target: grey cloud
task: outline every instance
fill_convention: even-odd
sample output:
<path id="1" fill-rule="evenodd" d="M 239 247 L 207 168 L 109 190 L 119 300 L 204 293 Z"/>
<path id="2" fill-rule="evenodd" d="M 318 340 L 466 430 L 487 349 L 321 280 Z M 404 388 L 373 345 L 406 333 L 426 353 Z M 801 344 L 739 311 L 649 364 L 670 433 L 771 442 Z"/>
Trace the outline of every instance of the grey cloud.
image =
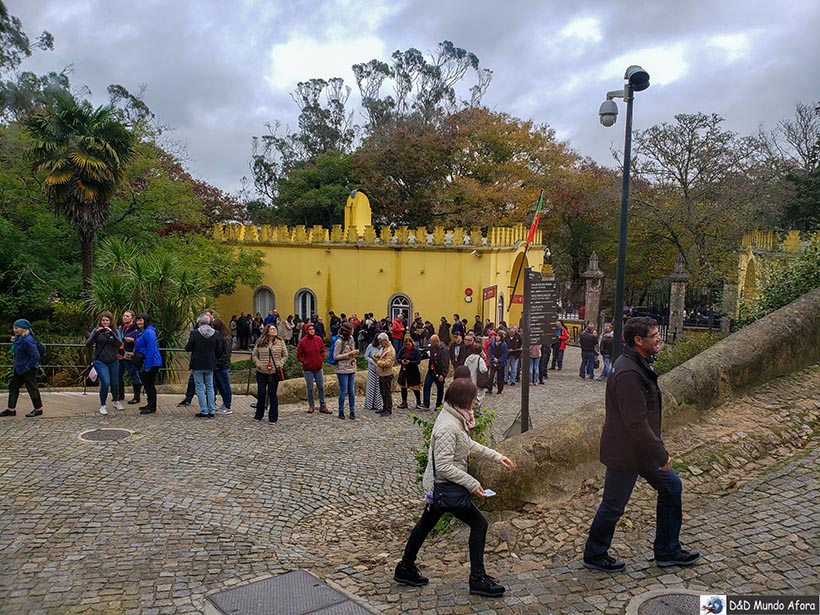
<path id="1" fill-rule="evenodd" d="M 31 36 L 46 28 L 55 35 L 55 52 L 37 54 L 23 66 L 38 73 L 74 64 L 73 84 L 90 86 L 96 103 L 105 102 L 105 86 L 118 82 L 133 90 L 146 83 L 146 101 L 162 120 L 177 127 L 172 137 L 187 145 L 192 173 L 230 192 L 248 172 L 251 136 L 265 133 L 265 122 L 276 120 L 294 126 L 297 110 L 284 88 L 272 88 L 266 79 L 271 68 L 270 49 L 295 38 L 309 36 L 320 42 L 339 33 L 351 40 L 360 35 L 378 35 L 388 52 L 413 46 L 427 53 L 445 38 L 477 54 L 483 67 L 493 69 L 495 78 L 483 102 L 494 109 L 552 125 L 577 151 L 611 166 L 610 144 L 619 148 L 623 141 L 623 122 L 608 130 L 598 124 L 597 109 L 607 90 L 621 87 L 623 67 L 613 68 L 610 76 L 595 73 L 612 58 L 627 58 L 626 63 L 645 63 L 640 50 L 686 44 L 688 71 L 681 79 L 662 85 L 658 80 L 636 100 L 635 128 L 673 120 L 674 113 L 714 112 L 726 117 L 726 127 L 747 135 L 763 120 L 771 126 L 792 114 L 794 103 L 820 101 L 820 44 L 815 32 L 820 9 L 814 0 L 796 0 L 785 5 L 758 0 L 703 2 L 585 0 L 577 2 L 523 0 L 502 3 L 492 0 L 406 0 L 389 4 L 375 31 L 366 29 L 381 14 L 373 0 L 262 2 L 88 0 L 84 3 L 59 0 L 8 0 L 9 12 L 20 17 Z M 716 60 L 721 55 L 704 47 L 710 36 L 749 33 L 749 55 L 728 65 Z M 595 43 L 557 39 L 558 32 L 572 20 L 584 16 L 598 19 L 602 39 Z M 567 85 L 580 74 L 585 78 L 570 89 Z"/>

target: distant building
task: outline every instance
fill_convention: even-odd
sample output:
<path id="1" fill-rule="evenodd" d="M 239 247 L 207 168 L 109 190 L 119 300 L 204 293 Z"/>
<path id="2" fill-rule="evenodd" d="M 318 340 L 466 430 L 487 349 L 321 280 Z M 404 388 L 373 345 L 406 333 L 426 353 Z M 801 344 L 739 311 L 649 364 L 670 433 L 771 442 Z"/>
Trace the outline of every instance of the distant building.
<path id="1" fill-rule="evenodd" d="M 781 235 L 773 231 L 758 231 L 744 233 L 742 244 L 743 248 L 739 256 L 738 273 L 738 280 L 733 308 L 733 312 L 736 317 L 741 304 L 752 305 L 760 295 L 762 279 L 771 269 L 801 254 L 805 246 L 812 242 L 820 246 L 820 232 L 812 236 L 807 234 L 802 237 L 800 231 L 788 231 L 781 242 Z M 728 310 L 726 305 L 724 309 Z"/>
<path id="2" fill-rule="evenodd" d="M 354 191 L 347 200 L 344 223 L 328 229 L 320 226 L 216 225 L 213 236 L 229 245 L 250 245 L 265 252 L 262 284 L 255 288 L 240 285 L 233 295 L 219 298 L 216 306 L 223 317 L 250 311 L 266 314 L 275 307 L 282 316 L 297 314 L 304 319 L 314 312 L 325 318 L 329 311 L 346 314 L 372 312 L 379 318 L 402 313 L 409 317 L 418 312 L 437 326 L 442 315 L 450 320 L 455 312 L 472 324 L 475 315 L 497 322 L 517 323 L 522 315 L 523 272 L 513 290 L 519 269 L 527 267 L 542 270 L 544 249 L 539 229 L 525 257 L 523 250 L 528 231 L 524 225 L 488 228 L 484 234 L 478 227 L 473 229 L 436 227 L 429 234 L 426 228 L 383 227 L 378 235 L 372 225 L 370 203 L 363 191 Z"/>

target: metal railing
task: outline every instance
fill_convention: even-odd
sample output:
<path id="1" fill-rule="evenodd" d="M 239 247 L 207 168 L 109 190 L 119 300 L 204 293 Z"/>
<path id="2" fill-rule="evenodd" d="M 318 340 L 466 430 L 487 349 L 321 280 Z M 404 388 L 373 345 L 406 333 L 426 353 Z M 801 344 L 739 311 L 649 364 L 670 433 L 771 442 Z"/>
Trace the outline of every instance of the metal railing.
<path id="1" fill-rule="evenodd" d="M 96 387 L 98 383 L 91 383 L 88 378 L 92 363 L 92 350 L 84 344 L 76 343 L 43 343 L 46 349 L 44 362 L 40 365 L 41 371 L 40 384 L 53 388 L 80 387 L 84 390 L 89 386 Z M 162 347 L 160 349 L 163 359 L 163 364 L 157 378 L 157 384 L 177 384 L 187 381 L 189 353 L 182 348 Z M 255 368 L 252 363 L 246 367 L 229 369 L 229 377 L 231 384 L 243 384 L 236 381 L 234 374 L 246 374 L 247 378 L 240 379 L 246 384 L 246 394 L 250 391 L 251 383 L 255 382 L 254 377 Z M 4 390 L 8 388 L 7 382 L 11 374 L 12 364 L 4 361 L 0 366 L 0 389 Z M 74 353 L 74 357 L 82 357 L 82 362 L 57 362 L 53 360 L 61 350 L 67 355 Z M 236 362 L 236 357 L 241 356 L 240 362 L 251 358 L 251 351 L 235 350 L 232 353 L 232 362 Z M 0 342 L 0 356 L 10 357 L 11 342 Z"/>

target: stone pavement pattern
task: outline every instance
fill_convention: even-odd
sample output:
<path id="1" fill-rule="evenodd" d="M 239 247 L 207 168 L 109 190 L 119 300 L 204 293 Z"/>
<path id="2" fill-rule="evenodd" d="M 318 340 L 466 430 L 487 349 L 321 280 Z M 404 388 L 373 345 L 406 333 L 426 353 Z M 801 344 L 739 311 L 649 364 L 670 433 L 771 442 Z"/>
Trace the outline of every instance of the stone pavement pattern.
<path id="1" fill-rule="evenodd" d="M 600 477 L 585 481 L 568 501 L 527 507 L 518 513 L 492 513 L 487 567 L 509 587 L 501 601 L 468 596 L 466 531 L 458 528 L 425 544 L 420 563 L 432 582 L 420 591 L 392 583 L 392 567 L 421 508 L 411 447 L 420 443 L 420 432 L 405 412 L 385 420 L 361 409 L 355 423 L 328 415 L 305 415 L 301 404 L 282 408 L 278 425 L 253 422 L 243 400 L 234 415 L 213 420 L 191 419 L 192 410 L 165 409 L 156 416 L 138 417 L 131 412 L 44 419 L 9 420 L 0 423 L 0 613 L 200 613 L 207 593 L 294 568 L 305 568 L 344 587 L 384 612 L 474 613 L 622 612 L 631 597 L 658 587 L 717 590 L 819 593 L 820 509 L 817 444 L 819 367 L 771 384 L 710 414 L 702 423 L 676 431 L 667 439 L 686 485 L 684 541 L 706 554 L 701 564 L 689 569 L 656 569 L 650 560 L 654 505 L 648 488 L 638 488 L 614 543 L 617 554 L 628 562 L 627 573 L 610 577 L 581 569 L 578 557 L 599 496 Z M 580 383 L 574 369 L 566 368 L 546 385 L 532 389 L 533 404 L 542 409 L 560 398 L 569 412 L 588 397 L 604 395 L 601 383 Z M 118 443 L 83 443 L 76 434 L 101 426 L 135 429 L 135 435 Z M 515 415 L 518 386 L 487 403 L 500 409 L 498 427 L 506 427 Z"/>

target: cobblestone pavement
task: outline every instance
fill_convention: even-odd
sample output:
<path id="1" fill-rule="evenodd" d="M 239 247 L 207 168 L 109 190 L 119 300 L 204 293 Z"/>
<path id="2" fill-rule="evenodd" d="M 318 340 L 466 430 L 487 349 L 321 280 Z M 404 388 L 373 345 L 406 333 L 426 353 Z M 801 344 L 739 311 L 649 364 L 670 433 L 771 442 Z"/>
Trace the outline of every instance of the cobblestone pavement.
<path id="1" fill-rule="evenodd" d="M 691 569 L 656 569 L 651 561 L 653 503 L 648 489 L 639 486 L 616 538 L 615 549 L 628 563 L 627 573 L 613 576 L 594 574 L 580 567 L 578 557 L 600 494 L 601 479 L 589 478 L 569 500 L 491 515 L 487 567 L 509 587 L 500 601 L 468 596 L 466 531 L 460 527 L 425 544 L 420 563 L 432 584 L 418 591 L 392 583 L 392 567 L 421 508 L 411 446 L 420 443 L 420 431 L 405 412 L 386 419 L 359 409 L 357 421 L 304 412 L 304 404 L 282 407 L 278 424 L 252 422 L 246 400 L 238 399 L 234 415 L 208 420 L 190 418 L 195 410 L 164 408 L 159 414 L 143 418 L 130 411 L 94 417 L 94 398 L 77 400 L 80 416 L 40 419 L 6 419 L 0 427 L 0 613 L 200 613 L 206 594 L 294 568 L 304 568 L 335 582 L 383 612 L 474 613 L 621 612 L 632 596 L 661 587 L 712 590 L 820 593 L 820 511 L 817 433 L 819 367 L 773 383 L 710 414 L 702 423 L 676 431 L 667 439 L 686 485 L 684 541 L 705 554 L 702 562 Z M 573 367 L 551 373 L 548 385 L 533 388 L 533 423 L 550 403 L 569 413 L 604 390 L 601 383 L 581 383 Z M 118 442 L 86 443 L 77 434 L 103 426 L 135 430 L 134 435 Z M 515 416 L 519 386 L 492 397 L 504 427 Z"/>

